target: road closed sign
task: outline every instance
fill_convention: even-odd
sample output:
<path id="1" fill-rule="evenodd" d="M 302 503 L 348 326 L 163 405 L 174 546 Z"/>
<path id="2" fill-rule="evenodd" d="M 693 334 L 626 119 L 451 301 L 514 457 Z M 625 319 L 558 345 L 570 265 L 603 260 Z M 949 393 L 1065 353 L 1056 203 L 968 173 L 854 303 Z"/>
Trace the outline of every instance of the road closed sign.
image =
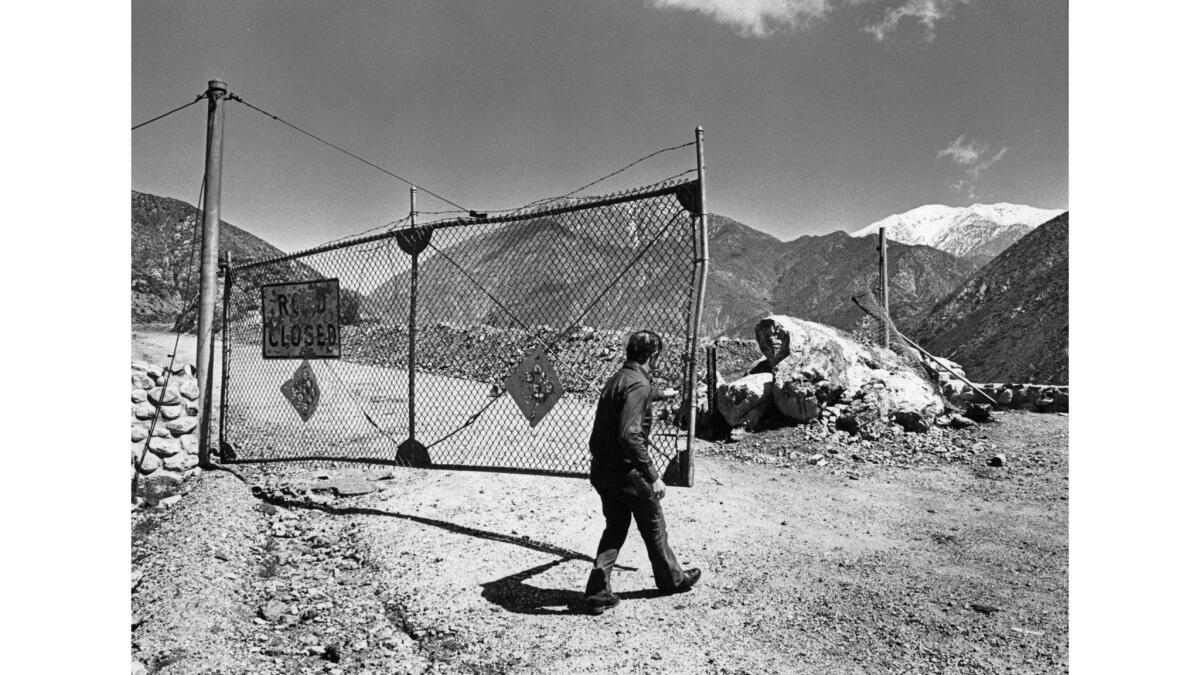
<path id="1" fill-rule="evenodd" d="M 338 279 L 334 278 L 307 282 L 262 285 L 263 357 L 267 359 L 301 359 L 340 358 L 339 289 Z"/>

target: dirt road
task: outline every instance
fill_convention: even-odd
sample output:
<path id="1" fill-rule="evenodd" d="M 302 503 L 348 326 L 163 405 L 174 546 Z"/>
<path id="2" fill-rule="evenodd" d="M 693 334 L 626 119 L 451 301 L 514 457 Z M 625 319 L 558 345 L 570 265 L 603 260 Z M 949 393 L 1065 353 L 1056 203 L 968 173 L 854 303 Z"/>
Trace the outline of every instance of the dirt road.
<path id="1" fill-rule="evenodd" d="M 613 581 L 622 605 L 598 618 L 582 613 L 581 592 L 603 524 L 597 498 L 584 480 L 417 470 L 277 470 L 247 476 L 262 487 L 261 500 L 228 474 L 205 474 L 174 507 L 134 513 L 134 567 L 144 575 L 134 594 L 134 656 L 153 672 L 372 673 L 413 672 L 979 673 L 1067 671 L 1067 417 L 1009 412 L 992 425 L 962 433 L 979 452 L 910 469 L 861 461 L 851 473 L 840 464 L 779 467 L 755 459 L 807 448 L 787 435 L 736 460 L 722 447 L 702 448 L 694 488 L 670 488 L 665 503 L 673 547 L 683 562 L 704 570 L 700 584 L 686 595 L 658 596 L 640 539 L 632 533 Z M 309 490 L 319 478 L 365 478 L 375 492 L 347 498 Z M 1005 467 L 987 467 L 984 461 L 995 452 L 1006 454 Z"/>

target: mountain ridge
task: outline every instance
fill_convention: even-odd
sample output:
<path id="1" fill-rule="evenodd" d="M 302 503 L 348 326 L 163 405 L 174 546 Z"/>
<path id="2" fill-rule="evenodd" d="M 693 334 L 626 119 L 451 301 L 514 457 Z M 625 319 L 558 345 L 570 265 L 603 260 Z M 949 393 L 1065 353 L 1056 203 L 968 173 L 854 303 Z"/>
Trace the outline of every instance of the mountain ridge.
<path id="1" fill-rule="evenodd" d="M 1040 226 L 979 270 L 909 326 L 910 335 L 932 352 L 952 359 L 964 367 L 969 377 L 981 381 L 1067 384 L 1069 375 L 1069 213 L 1065 212 Z"/>
<path id="2" fill-rule="evenodd" d="M 989 261 L 1041 224 L 1062 213 L 1060 209 L 1046 209 L 1004 202 L 989 204 L 976 204 L 966 207 L 953 207 L 940 204 L 927 204 L 901 213 L 893 214 L 851 233 L 853 237 L 875 237 L 881 227 L 886 228 L 890 242 L 898 242 L 914 245 L 928 245 L 959 257 L 978 258 L 982 261 Z"/>

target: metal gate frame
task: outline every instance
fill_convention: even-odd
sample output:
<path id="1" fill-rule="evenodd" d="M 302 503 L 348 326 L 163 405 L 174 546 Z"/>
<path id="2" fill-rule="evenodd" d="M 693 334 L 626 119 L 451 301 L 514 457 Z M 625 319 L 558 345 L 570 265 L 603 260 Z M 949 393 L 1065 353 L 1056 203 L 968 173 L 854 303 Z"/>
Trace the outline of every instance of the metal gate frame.
<path id="1" fill-rule="evenodd" d="M 709 260 L 703 138 L 703 128 L 696 127 L 696 144 L 697 179 L 670 183 L 646 191 L 632 190 L 576 205 L 538 210 L 516 215 L 446 220 L 328 244 L 310 249 L 235 265 L 225 264 L 222 333 L 223 343 L 219 429 L 220 460 L 225 463 L 271 461 L 267 460 L 238 460 L 227 442 L 227 398 L 231 344 L 229 339 L 230 299 L 235 278 L 239 272 L 270 264 L 294 260 L 320 253 L 388 239 L 395 239 L 400 248 L 411 257 L 411 273 L 414 281 L 418 274 L 418 259 L 437 230 L 492 224 L 503 224 L 612 205 L 674 193 L 691 216 L 692 230 L 692 272 L 688 324 L 686 330 L 684 352 L 684 375 L 681 412 L 685 414 L 686 441 L 684 449 L 676 454 L 678 471 L 664 472 L 663 479 L 668 484 L 687 487 L 694 486 L 694 448 L 697 407 L 696 385 L 698 376 L 697 355 Z M 408 346 L 408 437 L 398 448 L 395 464 L 403 466 L 424 466 L 432 468 L 579 477 L 579 473 L 471 465 L 430 464 L 424 447 L 415 437 L 417 400 L 415 391 L 417 318 L 417 284 L 410 283 Z M 381 463 L 377 460 L 363 459 L 354 461 Z"/>

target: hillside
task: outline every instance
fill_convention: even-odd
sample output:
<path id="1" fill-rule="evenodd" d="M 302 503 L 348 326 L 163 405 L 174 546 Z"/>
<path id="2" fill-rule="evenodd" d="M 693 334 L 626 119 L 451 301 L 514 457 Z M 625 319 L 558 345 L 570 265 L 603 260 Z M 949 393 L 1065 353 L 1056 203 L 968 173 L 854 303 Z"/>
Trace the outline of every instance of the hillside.
<path id="1" fill-rule="evenodd" d="M 854 232 L 850 236 L 876 238 L 880 227 L 886 227 L 890 241 L 916 245 L 927 245 L 960 257 L 976 259 L 981 264 L 991 260 L 1042 223 L 1061 213 L 1061 211 L 1007 203 L 975 204 L 968 207 L 953 207 L 937 204 L 921 206 L 899 214 L 894 214 Z"/>
<path id="2" fill-rule="evenodd" d="M 193 229 L 197 215 L 195 206 L 176 199 L 131 190 L 131 308 L 133 322 L 174 322 L 185 300 L 183 296 L 186 288 L 193 298 L 198 291 L 199 240 L 195 242 L 195 263 L 191 262 Z M 220 255 L 229 250 L 235 262 L 281 254 L 279 250 L 265 241 L 222 220 L 219 243 Z"/>
<path id="3" fill-rule="evenodd" d="M 878 287 L 878 256 L 875 240 L 851 237 L 841 230 L 822 236 L 800 237 L 783 245 L 781 252 L 781 274 L 773 296 L 774 311 L 850 330 L 865 316 L 850 300 L 851 295 Z M 888 247 L 889 297 L 892 318 L 899 321 L 924 311 L 957 286 L 977 269 L 977 264 L 929 247 L 897 244 Z"/>
<path id="4" fill-rule="evenodd" d="M 515 325 L 514 317 L 526 325 L 565 325 L 579 315 L 637 251 L 636 242 L 602 239 L 586 223 L 550 217 L 496 226 L 456 245 L 461 235 L 439 233 L 440 242 L 435 242 L 457 265 L 438 255 L 422 259 L 421 297 L 440 299 L 436 320 L 449 323 L 485 323 L 503 328 Z M 842 232 L 784 242 L 729 218 L 713 214 L 710 218 L 710 262 L 703 333 L 751 336 L 754 322 L 774 310 L 852 330 L 864 316 L 850 301 L 851 295 L 877 286 L 877 257 L 874 240 L 853 238 Z M 649 305 L 638 300 L 635 324 L 680 312 L 686 307 L 690 270 L 690 241 L 660 241 L 659 246 L 672 250 L 671 256 L 651 254 L 633 266 L 614 291 L 589 312 L 583 324 L 603 328 L 627 328 L 624 317 L 630 302 L 619 292 L 626 287 L 663 289 Z M 897 244 L 889 248 L 893 312 L 899 319 L 923 312 L 977 269 L 976 264 L 928 247 Z M 406 310 L 406 304 L 395 301 L 408 296 L 408 273 L 403 271 L 368 295 L 367 313 L 384 313 L 389 306 Z M 503 311 L 457 269 L 464 268 L 507 306 Z M 533 260 L 537 264 L 513 264 Z"/>
<path id="5" fill-rule="evenodd" d="M 878 257 L 875 240 L 851 237 L 842 230 L 819 236 L 803 236 L 785 243 L 729 218 L 714 216 L 710 224 L 710 267 L 705 312 L 707 325 L 724 335 L 752 337 L 754 323 L 767 313 L 778 312 L 852 331 L 865 316 L 850 300 L 852 295 L 878 287 Z M 889 246 L 888 254 L 892 312 L 899 319 L 922 313 L 978 269 L 978 264 L 928 247 L 897 244 Z"/>
<path id="6" fill-rule="evenodd" d="M 654 253 L 638 258 L 644 238 L 652 234 L 635 225 L 615 236 L 604 236 L 608 228 L 581 221 L 576 214 L 563 214 L 501 224 L 482 225 L 471 229 L 451 228 L 438 231 L 431 246 L 421 258 L 419 292 L 429 315 L 435 322 L 460 325 L 485 324 L 497 327 L 567 326 L 586 311 L 585 325 L 621 329 L 661 322 L 661 317 L 676 316 L 682 328 L 691 273 L 690 240 L 672 233 L 661 237 Z M 406 268 L 368 294 L 363 311 L 368 315 L 408 316 L 409 274 Z M 611 223 L 630 206 L 622 204 L 605 207 L 604 220 Z M 657 289 L 652 293 L 643 293 L 642 289 Z M 636 292 L 639 302 L 629 300 Z"/>
<path id="7" fill-rule="evenodd" d="M 981 269 L 954 292 L 938 303 L 917 323 L 911 335 L 933 353 L 946 356 L 960 363 L 972 379 L 988 382 L 1034 382 L 1052 384 L 1068 384 L 1068 296 L 1069 284 L 1068 243 L 1068 213 L 1063 213 L 1034 230 Z"/>

